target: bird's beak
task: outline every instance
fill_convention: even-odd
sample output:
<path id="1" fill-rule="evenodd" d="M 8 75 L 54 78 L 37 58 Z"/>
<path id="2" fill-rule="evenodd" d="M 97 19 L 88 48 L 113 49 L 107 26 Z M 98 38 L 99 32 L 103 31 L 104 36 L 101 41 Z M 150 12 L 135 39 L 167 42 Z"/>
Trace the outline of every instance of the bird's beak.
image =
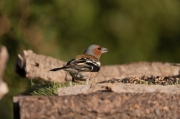
<path id="1" fill-rule="evenodd" d="M 104 53 L 108 52 L 108 49 L 107 48 L 103 48 L 102 51 L 102 53 Z"/>

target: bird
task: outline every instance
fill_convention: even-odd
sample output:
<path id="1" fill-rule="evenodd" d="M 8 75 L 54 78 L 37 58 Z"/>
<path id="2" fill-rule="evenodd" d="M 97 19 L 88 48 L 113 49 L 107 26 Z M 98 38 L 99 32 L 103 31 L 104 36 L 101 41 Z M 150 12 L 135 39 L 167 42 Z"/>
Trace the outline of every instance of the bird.
<path id="1" fill-rule="evenodd" d="M 52 69 L 49 71 L 54 71 L 63 70 L 67 72 L 71 75 L 73 83 L 74 82 L 79 80 L 82 81 L 86 81 L 86 84 L 88 84 L 90 79 L 91 79 L 98 75 L 99 72 L 101 67 L 100 58 L 102 54 L 108 52 L 108 49 L 103 47 L 99 45 L 94 44 L 92 45 L 91 45 L 85 50 L 83 54 L 78 55 L 74 58 L 68 61 L 66 65 L 62 67 Z"/>

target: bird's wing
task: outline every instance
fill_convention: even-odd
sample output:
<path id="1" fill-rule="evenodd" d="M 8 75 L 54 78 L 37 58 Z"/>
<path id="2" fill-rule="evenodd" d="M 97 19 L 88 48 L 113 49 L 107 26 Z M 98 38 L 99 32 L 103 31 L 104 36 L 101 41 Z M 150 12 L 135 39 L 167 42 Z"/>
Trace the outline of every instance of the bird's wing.
<path id="1" fill-rule="evenodd" d="M 78 71 L 91 72 L 98 72 L 100 69 L 100 63 L 98 59 L 93 56 L 89 55 L 87 55 L 81 54 L 83 55 L 79 55 L 75 58 L 71 60 L 64 66 L 60 68 L 51 69 L 50 71 L 55 71 L 63 69 L 63 70 L 68 71 L 75 71 L 80 72 Z"/>
<path id="2" fill-rule="evenodd" d="M 93 56 L 89 55 L 87 55 L 81 54 L 83 55 L 79 55 L 74 59 L 70 60 L 65 67 L 69 68 L 73 68 L 79 71 L 91 72 L 95 72 L 100 70 L 100 63 L 98 59 Z"/>

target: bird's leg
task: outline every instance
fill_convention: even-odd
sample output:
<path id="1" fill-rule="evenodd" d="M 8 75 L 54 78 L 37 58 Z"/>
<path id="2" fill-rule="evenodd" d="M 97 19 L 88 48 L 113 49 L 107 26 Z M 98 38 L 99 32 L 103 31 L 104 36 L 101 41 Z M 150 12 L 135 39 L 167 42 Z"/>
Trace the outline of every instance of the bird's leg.
<path id="1" fill-rule="evenodd" d="M 72 82 L 76 81 L 74 80 L 76 79 L 72 78 Z"/>
<path id="2" fill-rule="evenodd" d="M 70 80 L 70 86 L 72 86 L 74 81 L 76 80 L 74 79 L 73 77 L 71 82 Z"/>
<path id="3" fill-rule="evenodd" d="M 86 78 L 86 84 L 87 86 L 89 82 L 89 78 Z"/>
<path id="4" fill-rule="evenodd" d="M 31 86 L 35 84 L 33 82 L 31 77 L 31 83 L 30 81 Z"/>
<path id="5" fill-rule="evenodd" d="M 72 86 L 72 81 L 71 82 L 70 80 L 69 85 Z"/>

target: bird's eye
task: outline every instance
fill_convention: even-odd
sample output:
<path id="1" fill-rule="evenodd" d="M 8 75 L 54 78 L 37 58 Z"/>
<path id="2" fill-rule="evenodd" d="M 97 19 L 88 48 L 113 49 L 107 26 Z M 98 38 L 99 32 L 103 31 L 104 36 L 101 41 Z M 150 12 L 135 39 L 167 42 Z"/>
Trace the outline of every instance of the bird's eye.
<path id="1" fill-rule="evenodd" d="M 99 47 L 98 50 L 101 50 L 103 48 Z"/>

